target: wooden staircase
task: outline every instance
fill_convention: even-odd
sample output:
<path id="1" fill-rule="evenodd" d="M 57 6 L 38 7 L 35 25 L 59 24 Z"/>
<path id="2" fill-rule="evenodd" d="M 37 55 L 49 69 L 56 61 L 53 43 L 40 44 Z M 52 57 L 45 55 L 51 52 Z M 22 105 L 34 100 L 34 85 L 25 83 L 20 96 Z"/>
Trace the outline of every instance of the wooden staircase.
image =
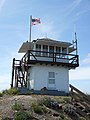
<path id="1" fill-rule="evenodd" d="M 27 75 L 26 66 L 24 66 L 23 62 L 22 64 L 20 60 L 15 60 L 15 58 L 13 59 L 12 70 L 12 75 L 11 88 L 14 87 L 26 87 L 27 85 L 27 78 L 26 80 Z"/>
<path id="2" fill-rule="evenodd" d="M 90 120 L 90 96 L 85 94 L 79 90 L 75 87 L 71 85 L 70 84 L 71 92 L 70 94 L 72 99 L 71 103 L 74 105 L 76 113 L 83 117 L 87 120 Z"/>

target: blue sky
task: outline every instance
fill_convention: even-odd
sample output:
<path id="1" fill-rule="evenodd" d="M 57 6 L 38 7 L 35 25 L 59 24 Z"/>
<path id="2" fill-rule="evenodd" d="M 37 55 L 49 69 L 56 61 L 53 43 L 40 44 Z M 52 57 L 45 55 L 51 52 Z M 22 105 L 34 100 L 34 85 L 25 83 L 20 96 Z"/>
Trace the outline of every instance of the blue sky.
<path id="1" fill-rule="evenodd" d="M 71 83 L 86 93 L 90 93 L 90 0 L 0 0 L 0 90 L 5 89 L 10 87 L 11 77 L 12 61 L 13 57 L 17 58 L 17 59 L 21 58 L 22 54 L 18 54 L 18 52 L 19 48 L 22 43 L 23 42 L 27 41 L 29 37 L 29 22 L 30 16 L 31 14 L 33 18 L 35 18 L 39 17 L 41 20 L 41 24 L 32 27 L 32 39 L 35 39 L 45 37 L 62 41 L 66 41 L 71 42 L 74 38 L 74 34 L 75 30 L 77 32 L 78 46 L 78 53 L 80 56 L 80 64 L 79 68 L 70 71 L 70 83 Z"/>

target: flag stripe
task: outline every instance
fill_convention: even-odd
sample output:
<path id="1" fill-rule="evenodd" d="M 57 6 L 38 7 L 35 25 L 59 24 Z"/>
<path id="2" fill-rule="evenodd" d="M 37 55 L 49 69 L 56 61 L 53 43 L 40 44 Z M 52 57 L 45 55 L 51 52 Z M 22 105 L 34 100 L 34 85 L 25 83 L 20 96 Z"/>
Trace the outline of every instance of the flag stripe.
<path id="1" fill-rule="evenodd" d="M 32 19 L 32 25 L 40 24 L 41 22 L 40 23 L 40 18 L 34 18 L 36 19 Z"/>

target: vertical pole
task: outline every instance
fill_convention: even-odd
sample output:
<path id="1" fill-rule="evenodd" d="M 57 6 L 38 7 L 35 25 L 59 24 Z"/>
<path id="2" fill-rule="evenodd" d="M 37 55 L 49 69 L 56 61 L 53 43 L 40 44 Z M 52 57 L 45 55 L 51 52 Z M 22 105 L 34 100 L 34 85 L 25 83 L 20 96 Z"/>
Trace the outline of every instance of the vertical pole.
<path id="1" fill-rule="evenodd" d="M 77 38 L 76 33 L 75 31 L 75 36 L 76 48 L 76 56 L 78 54 L 77 45 Z"/>
<path id="2" fill-rule="evenodd" d="M 31 42 L 31 33 L 32 21 L 32 16 L 30 16 L 30 31 L 29 42 Z"/>
<path id="3" fill-rule="evenodd" d="M 11 88 L 13 88 L 14 76 L 14 68 L 15 62 L 15 58 L 13 58 L 12 69 L 12 79 L 11 84 Z"/>

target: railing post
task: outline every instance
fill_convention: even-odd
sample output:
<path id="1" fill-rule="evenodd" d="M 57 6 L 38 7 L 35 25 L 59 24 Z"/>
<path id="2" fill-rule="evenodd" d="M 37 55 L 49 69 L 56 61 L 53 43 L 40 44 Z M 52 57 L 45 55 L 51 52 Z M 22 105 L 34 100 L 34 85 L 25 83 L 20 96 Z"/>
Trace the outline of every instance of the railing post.
<path id="1" fill-rule="evenodd" d="M 80 56 L 76 55 L 77 59 L 77 63 L 79 66 L 79 57 Z"/>
<path id="2" fill-rule="evenodd" d="M 27 61 L 29 61 L 30 57 L 30 51 L 28 49 L 27 56 L 28 57 Z"/>
<path id="3" fill-rule="evenodd" d="M 54 52 L 52 53 L 53 55 L 53 63 L 54 61 Z"/>
<path id="4" fill-rule="evenodd" d="M 54 53 L 55 55 L 55 63 L 56 61 L 56 54 L 58 53 Z"/>

